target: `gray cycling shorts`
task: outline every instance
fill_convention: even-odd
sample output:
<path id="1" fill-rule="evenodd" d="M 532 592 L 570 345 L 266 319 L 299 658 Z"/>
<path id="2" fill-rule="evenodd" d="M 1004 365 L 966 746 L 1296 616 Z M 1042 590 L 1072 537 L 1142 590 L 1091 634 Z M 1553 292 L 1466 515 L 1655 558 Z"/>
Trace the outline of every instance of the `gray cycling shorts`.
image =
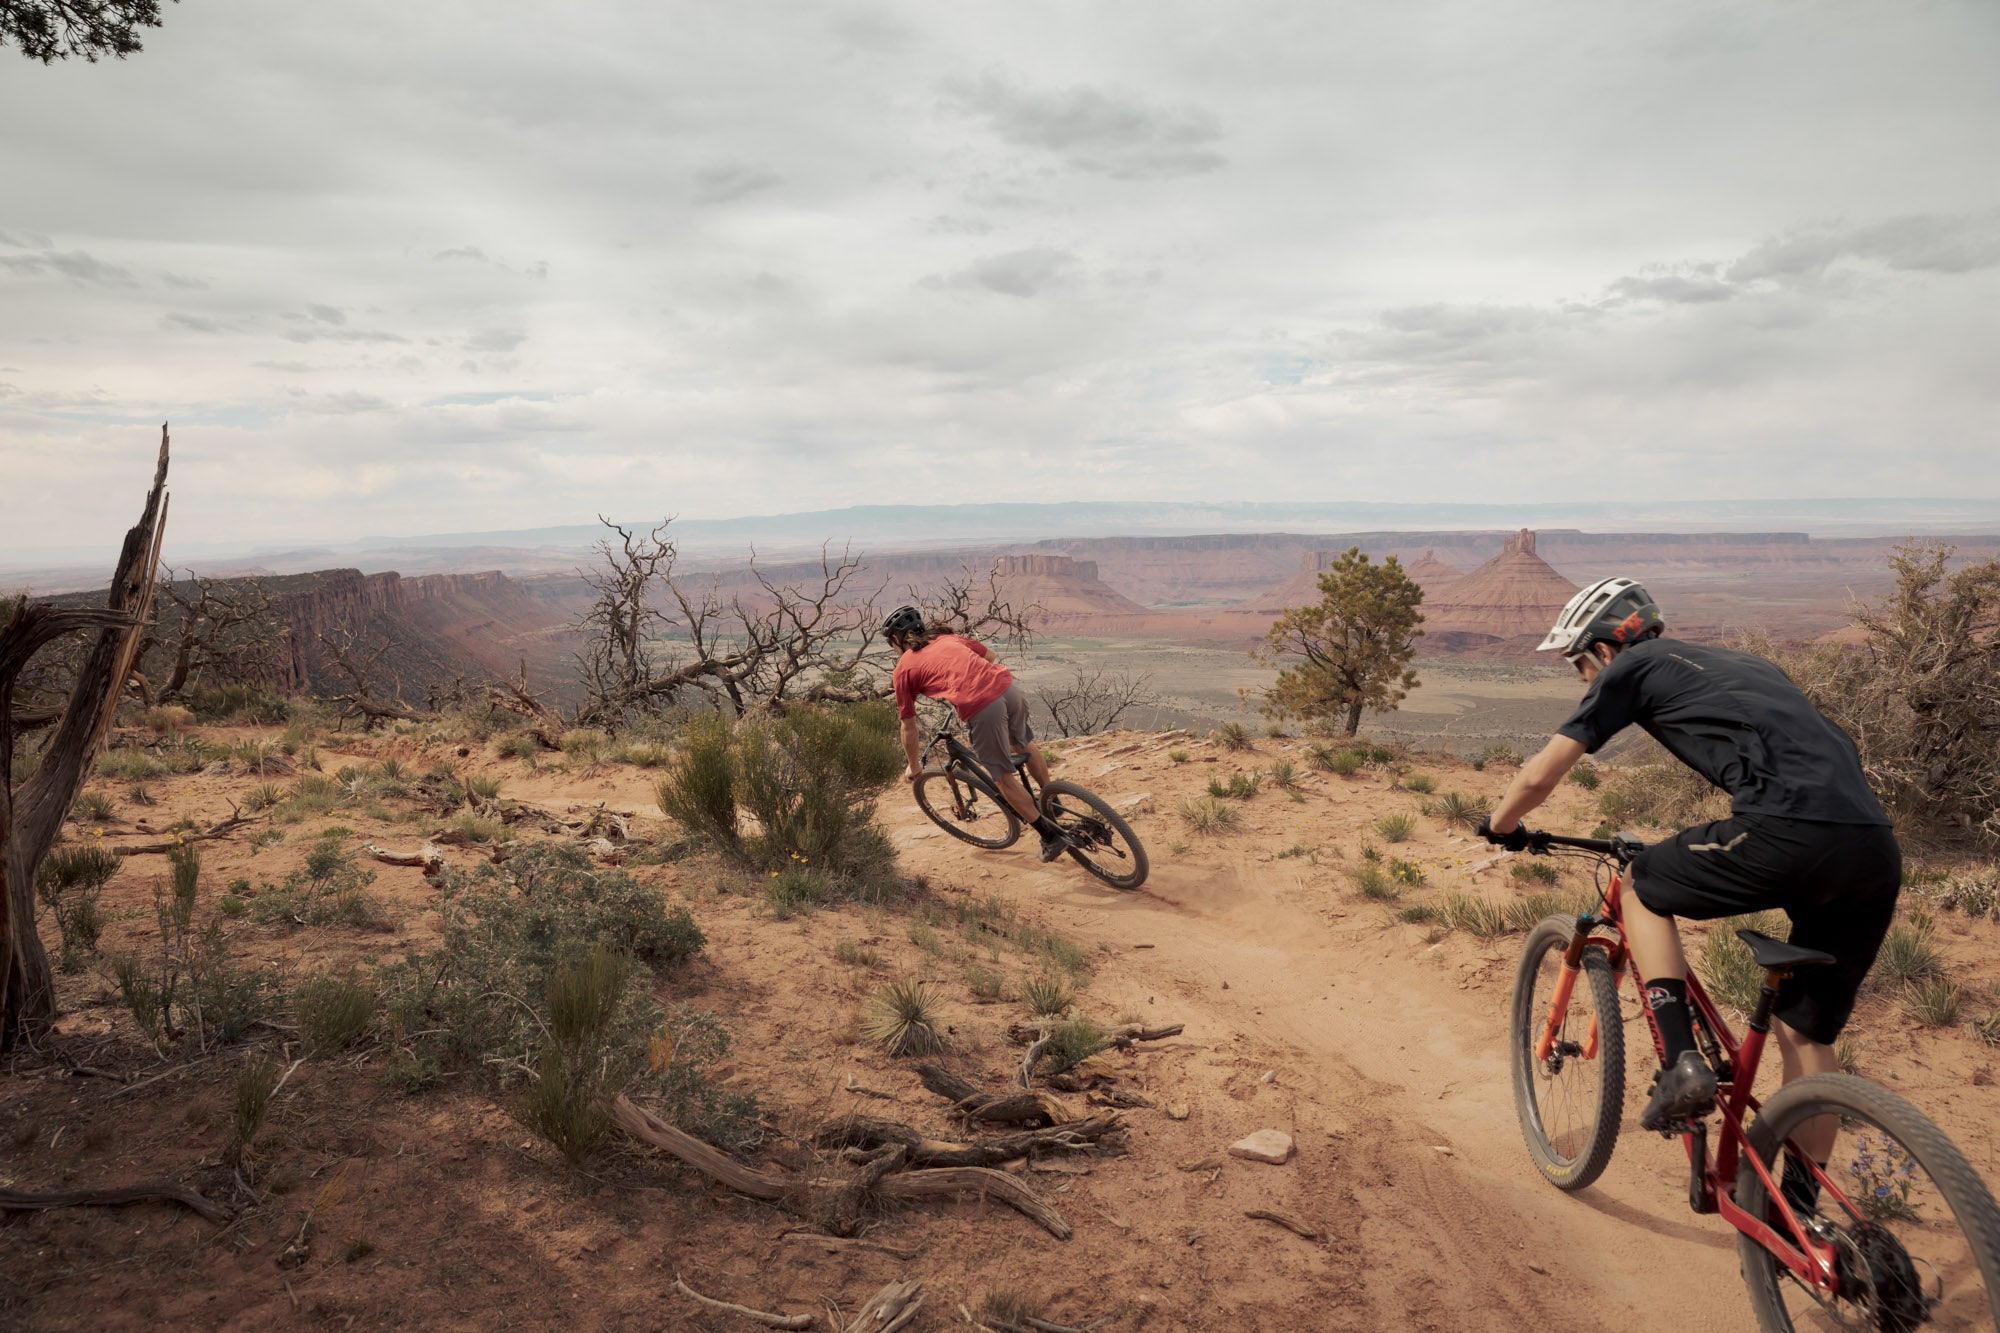
<path id="1" fill-rule="evenodd" d="M 983 766 L 997 778 L 1013 771 L 1013 754 L 1026 750 L 1034 738 L 1030 722 L 1030 706 L 1018 683 L 1010 684 L 1004 694 L 974 714 L 966 723 L 972 748 Z"/>

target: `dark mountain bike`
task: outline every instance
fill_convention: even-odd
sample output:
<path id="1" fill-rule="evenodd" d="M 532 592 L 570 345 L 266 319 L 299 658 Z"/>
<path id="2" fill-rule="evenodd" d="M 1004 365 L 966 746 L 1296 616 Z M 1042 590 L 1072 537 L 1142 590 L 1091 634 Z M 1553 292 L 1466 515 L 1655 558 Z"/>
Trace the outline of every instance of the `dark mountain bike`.
<path id="1" fill-rule="evenodd" d="M 948 716 L 923 751 L 925 769 L 913 785 L 918 806 L 944 831 L 974 846 L 996 850 L 1010 846 L 1021 836 L 1022 821 L 1001 795 L 989 772 L 956 734 Z M 1129 824 L 1102 798 L 1078 784 L 1058 779 L 1037 790 L 1027 767 L 1026 755 L 1014 757 L 1016 774 L 1045 817 L 1054 822 L 1069 841 L 1068 855 L 1103 882 L 1124 891 L 1143 885 L 1150 868 L 1145 851 Z"/>
<path id="2" fill-rule="evenodd" d="M 1742 1273 L 1761 1329 L 1774 1333 L 1800 1328 L 1993 1329 L 2000 1320 L 2000 1211 L 1977 1172 L 1937 1126 L 1902 1097 L 1871 1081 L 1840 1073 L 1794 1079 L 1760 1102 L 1752 1090 L 1781 980 L 1794 971 L 1833 963 L 1833 957 L 1741 928 L 1735 932 L 1766 977 L 1740 1043 L 1694 974 L 1686 981 L 1698 1045 L 1720 1080 L 1714 1145 L 1708 1115 L 1692 1116 L 1670 1131 L 1682 1137 L 1689 1161 L 1688 1198 L 1693 1212 L 1718 1213 L 1737 1230 Z M 1519 1123 L 1531 1156 L 1545 1178 L 1566 1192 L 1587 1188 L 1607 1166 L 1620 1129 L 1624 1106 L 1624 1030 L 1617 989 L 1630 961 L 1622 933 L 1621 903 L 1629 866 L 1645 845 L 1625 836 L 1604 840 L 1531 833 L 1529 851 L 1565 851 L 1595 859 L 1600 870 L 1600 902 L 1590 913 L 1545 917 L 1528 935 L 1517 973 L 1509 1029 L 1509 1051 Z M 1805 1156 L 1791 1138 L 1825 1116 L 1838 1117 L 1839 1136 L 1824 1170 Z M 1819 1189 L 1816 1206 L 1796 1208 L 1777 1184 L 1786 1157 L 1808 1164 Z"/>

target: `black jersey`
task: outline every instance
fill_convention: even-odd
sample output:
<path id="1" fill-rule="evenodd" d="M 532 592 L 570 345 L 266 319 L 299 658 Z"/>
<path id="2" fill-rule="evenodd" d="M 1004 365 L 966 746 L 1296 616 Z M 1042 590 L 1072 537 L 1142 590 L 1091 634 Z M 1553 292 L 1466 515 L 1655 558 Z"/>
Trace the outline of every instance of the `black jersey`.
<path id="1" fill-rule="evenodd" d="M 1629 724 L 1637 724 L 1677 758 L 1732 797 L 1732 811 L 1842 824 L 1887 826 L 1891 822 L 1869 786 L 1851 737 L 1817 710 L 1780 668 L 1763 658 L 1740 651 L 1697 645 L 1662 637 L 1626 647 L 1598 675 L 1574 714 L 1556 733 L 1578 741 L 1593 753 Z"/>

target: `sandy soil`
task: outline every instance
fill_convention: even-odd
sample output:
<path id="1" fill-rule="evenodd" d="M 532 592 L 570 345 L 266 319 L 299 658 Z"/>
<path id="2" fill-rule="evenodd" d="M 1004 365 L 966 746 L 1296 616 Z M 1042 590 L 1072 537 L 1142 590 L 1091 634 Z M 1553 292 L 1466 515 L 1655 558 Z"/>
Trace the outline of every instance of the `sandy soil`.
<path id="1" fill-rule="evenodd" d="M 1184 1022 L 1183 1035 L 1099 1060 L 1158 1104 L 1127 1111 L 1122 1154 L 1084 1158 L 1085 1173 L 1027 1175 L 1076 1230 L 1061 1243 L 999 1206 L 968 1199 L 896 1210 L 870 1236 L 918 1257 L 862 1249 L 831 1255 L 784 1237 L 796 1220 L 623 1146 L 574 1172 L 520 1127 L 491 1088 L 461 1084 L 410 1098 L 383 1086 L 379 1049 L 303 1064 L 281 1093 L 258 1145 L 267 1197 L 223 1229 L 162 1205 L 12 1215 L 0 1224 L 0 1324 L 36 1328 L 157 1327 L 744 1328 L 735 1318 L 698 1312 L 671 1289 L 676 1271 L 705 1293 L 788 1314 L 853 1308 L 887 1280 L 917 1277 L 933 1293 L 917 1328 L 955 1328 L 995 1288 L 1026 1294 L 1054 1321 L 1116 1329 L 1744 1328 L 1749 1323 L 1727 1226 L 1685 1212 L 1681 1147 L 1626 1127 L 1611 1169 L 1595 1188 L 1567 1197 L 1542 1184 L 1521 1148 L 1507 1084 L 1501 1021 L 1519 938 L 1484 941 L 1401 923 L 1351 890 L 1346 873 L 1381 817 L 1418 803 L 1377 772 L 1346 778 L 1304 772 L 1302 741 L 1268 741 L 1235 755 L 1208 741 L 1128 733 L 1070 744 L 1058 771 L 1133 807 L 1155 867 L 1143 892 L 1116 894 L 1067 863 L 1042 867 L 1027 847 L 981 853 L 943 836 L 892 790 L 884 821 L 941 906 L 990 898 L 1079 942 L 1096 966 L 1080 1008 L 1100 1021 Z M 953 1068 L 998 1089 L 1020 1060 L 1003 1035 L 1019 1005 L 975 1003 L 967 969 L 998 971 L 1011 990 L 1043 965 L 976 932 L 917 931 L 908 917 L 852 905 L 780 922 L 755 898 L 716 892 L 716 868 L 696 861 L 633 872 L 691 906 L 711 942 L 703 960 L 662 980 L 662 996 L 717 1011 L 737 1042 L 723 1076 L 773 1107 L 773 1158 L 797 1160 L 785 1138 L 847 1109 L 901 1118 L 939 1137 L 955 1136 L 946 1107 L 898 1062 L 856 1040 L 866 1001 L 891 975 L 921 973 L 948 986 Z M 229 1198 L 222 1153 L 237 1055 L 187 1067 L 159 1063 L 137 1040 L 99 975 L 64 976 L 61 1053 L 118 1078 L 82 1076 L 43 1056 L 14 1056 L 0 1082 L 0 1184 L 36 1190 L 168 1178 Z M 1990 1180 L 2000 1180 L 2000 1099 L 1991 1078 L 1996 1053 L 1962 1031 L 1921 1031 L 1879 1000 L 1857 1016 L 1864 1066 L 1942 1122 Z M 435 892 L 416 871 L 382 867 L 374 889 L 400 924 L 378 935 L 235 925 L 238 948 L 303 974 L 429 939 Z M 460 763 L 505 777 L 505 795 L 554 807 L 595 803 L 650 814 L 650 775 L 629 768 L 533 771 L 479 751 Z M 1506 865 L 1437 820 L 1426 817 L 1395 853 L 1424 867 L 1408 903 L 1454 888 L 1515 896 Z M 1195 837 L 1172 812 L 1212 776 L 1283 759 L 1300 762 L 1300 801 L 1266 784 L 1230 835 Z M 405 847 L 427 830 L 340 813 L 257 853 L 238 840 L 210 845 L 207 881 L 278 879 L 323 824 Z M 112 950 L 147 948 L 158 857 L 130 857 L 109 892 Z M 213 774 L 162 780 L 150 823 L 217 814 L 256 777 Z M 451 753 L 405 740 L 355 738 L 320 746 L 321 764 Z M 1949 918 L 1955 962 L 1983 973 L 2000 954 L 2000 926 Z M 1282 1167 L 1222 1158 L 1228 1143 L 1263 1127 L 1293 1134 L 1298 1155 Z M 1511 773 L 1420 756 L 1442 789 L 1497 793 Z M 1594 825 L 1589 793 L 1570 787 L 1554 803 L 1549 827 Z M 1312 1241 L 1243 1215 L 1255 1207 L 1288 1212 L 1322 1233 Z M 297 1265 L 282 1258 L 309 1218 L 309 1255 Z M 893 1094 L 884 1102 L 841 1092 L 848 1079 Z M 840 963 L 843 940 L 875 962 Z M 1628 1047 L 1643 1052 L 1642 1030 L 1628 1013 Z"/>

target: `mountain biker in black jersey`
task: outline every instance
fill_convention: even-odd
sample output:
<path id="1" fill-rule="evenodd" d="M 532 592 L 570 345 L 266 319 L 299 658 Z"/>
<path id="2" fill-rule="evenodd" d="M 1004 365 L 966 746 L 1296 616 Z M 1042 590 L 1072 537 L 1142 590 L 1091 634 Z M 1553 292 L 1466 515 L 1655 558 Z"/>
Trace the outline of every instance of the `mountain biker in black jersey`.
<path id="1" fill-rule="evenodd" d="M 1687 999 L 1687 965 L 1674 917 L 1705 920 L 1782 907 L 1792 922 L 1791 944 L 1832 954 L 1836 963 L 1800 971 L 1783 981 L 1775 1009 L 1784 1081 L 1839 1069 L 1832 1047 L 1891 923 L 1901 880 L 1901 855 L 1886 812 L 1870 789 L 1852 738 L 1817 710 L 1778 666 L 1753 654 L 1666 638 L 1659 608 L 1640 583 L 1608 577 L 1574 596 L 1537 650 L 1561 652 L 1588 688 L 1574 714 L 1523 768 L 1480 831 L 1489 841 L 1516 851 L 1531 845 L 1520 819 L 1543 802 L 1579 760 L 1634 723 L 1732 800 L 1730 817 L 1686 830 L 1642 853 L 1633 864 L 1633 893 L 1624 900 L 1624 934 L 1664 1058 L 1640 1124 L 1661 1131 L 1714 1105 L 1718 1079 L 1695 1047 Z M 1787 1159 L 1784 1190 L 1795 1202 L 1810 1206 L 1818 1190 L 1808 1171 Z M 1799 1136 L 1800 1146 L 1824 1163 L 1838 1126 L 1826 1120 Z"/>

